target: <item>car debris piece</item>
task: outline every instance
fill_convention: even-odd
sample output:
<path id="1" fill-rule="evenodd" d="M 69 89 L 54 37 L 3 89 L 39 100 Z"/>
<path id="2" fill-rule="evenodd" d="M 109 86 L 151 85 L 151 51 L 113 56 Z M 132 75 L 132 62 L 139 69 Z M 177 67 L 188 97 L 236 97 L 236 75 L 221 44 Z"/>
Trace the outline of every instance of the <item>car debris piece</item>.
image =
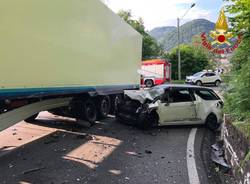
<path id="1" fill-rule="evenodd" d="M 148 154 L 152 154 L 152 151 L 149 150 L 145 150 L 145 153 Z"/>
<path id="2" fill-rule="evenodd" d="M 225 168 L 222 168 L 226 170 L 224 171 L 227 171 L 232 168 L 227 164 L 227 163 L 224 157 L 224 151 L 222 145 L 221 145 L 218 143 L 215 144 L 210 147 L 212 147 L 211 156 L 211 160 L 215 163 L 220 165 L 221 166 Z"/>
<path id="3" fill-rule="evenodd" d="M 77 136 L 76 134 L 76 139 L 81 139 L 90 140 L 94 140 L 95 137 L 91 135 L 87 134 L 78 134 Z"/>
<path id="4" fill-rule="evenodd" d="M 44 141 L 44 144 L 50 144 L 58 142 L 60 140 L 54 139 L 50 139 L 52 140 L 48 140 Z"/>
<path id="5" fill-rule="evenodd" d="M 10 168 L 14 167 L 14 165 L 10 163 L 11 164 L 8 164 L 9 169 Z"/>
<path id="6" fill-rule="evenodd" d="M 45 167 L 38 167 L 36 168 L 30 169 L 22 172 L 22 174 L 26 175 L 27 174 L 38 171 L 45 169 Z"/>

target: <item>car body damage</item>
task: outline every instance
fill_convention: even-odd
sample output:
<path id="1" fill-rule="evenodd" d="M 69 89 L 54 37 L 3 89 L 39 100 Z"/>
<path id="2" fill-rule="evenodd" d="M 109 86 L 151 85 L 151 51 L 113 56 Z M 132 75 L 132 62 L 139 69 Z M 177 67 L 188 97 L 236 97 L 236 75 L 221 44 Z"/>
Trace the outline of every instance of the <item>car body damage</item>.
<path id="1" fill-rule="evenodd" d="M 152 101 L 156 98 L 164 94 L 164 89 L 159 87 L 153 87 L 155 88 L 140 90 L 125 90 L 124 93 L 125 95 L 134 100 L 138 100 L 139 102 L 143 104 L 146 100 L 148 100 Z"/>
<path id="2" fill-rule="evenodd" d="M 212 89 L 187 85 L 163 85 L 157 86 L 153 88 L 144 90 L 136 90 L 128 91 L 130 90 L 124 92 L 125 96 L 124 102 L 118 105 L 117 114 L 117 119 L 121 121 L 125 121 L 142 128 L 146 127 L 146 128 L 159 125 L 159 126 L 166 125 L 175 125 L 198 124 L 207 124 L 210 129 L 217 129 L 219 125 L 222 120 L 222 115 L 221 111 L 223 104 L 221 100 Z"/>

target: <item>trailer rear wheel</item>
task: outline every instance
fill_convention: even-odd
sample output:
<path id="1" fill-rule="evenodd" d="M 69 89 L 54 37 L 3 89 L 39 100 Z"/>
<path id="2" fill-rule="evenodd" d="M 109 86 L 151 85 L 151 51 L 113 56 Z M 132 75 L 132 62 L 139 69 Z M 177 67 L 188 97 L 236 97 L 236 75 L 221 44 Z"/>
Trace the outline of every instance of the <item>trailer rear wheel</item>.
<path id="1" fill-rule="evenodd" d="M 115 96 L 114 105 L 114 111 L 116 112 L 118 109 L 119 104 L 123 104 L 124 102 L 123 95 L 121 94 L 119 94 Z"/>
<path id="2" fill-rule="evenodd" d="M 103 96 L 99 97 L 97 101 L 98 117 L 101 118 L 106 118 L 110 112 L 111 106 L 110 97 L 108 96 Z"/>
<path id="3" fill-rule="evenodd" d="M 96 105 L 93 99 L 88 99 L 84 102 L 83 107 L 84 115 L 84 119 L 85 119 L 92 124 L 95 123 L 95 122 L 97 118 L 97 110 Z"/>

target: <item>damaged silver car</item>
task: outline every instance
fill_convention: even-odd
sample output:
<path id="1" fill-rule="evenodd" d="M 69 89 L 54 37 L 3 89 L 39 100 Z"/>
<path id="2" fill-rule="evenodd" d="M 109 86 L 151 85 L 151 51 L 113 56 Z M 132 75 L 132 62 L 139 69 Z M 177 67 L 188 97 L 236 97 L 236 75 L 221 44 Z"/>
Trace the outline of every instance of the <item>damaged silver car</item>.
<path id="1" fill-rule="evenodd" d="M 171 125 L 205 124 L 209 129 L 213 130 L 217 129 L 222 121 L 222 114 L 221 110 L 223 106 L 223 102 L 220 98 L 212 89 L 203 87 L 185 85 L 163 84 L 165 85 L 156 86 L 150 89 L 144 90 L 128 90 L 124 92 L 124 100 L 117 104 L 116 116 L 118 120 L 127 123 L 132 124 L 140 128 L 148 128 L 156 126 Z"/>

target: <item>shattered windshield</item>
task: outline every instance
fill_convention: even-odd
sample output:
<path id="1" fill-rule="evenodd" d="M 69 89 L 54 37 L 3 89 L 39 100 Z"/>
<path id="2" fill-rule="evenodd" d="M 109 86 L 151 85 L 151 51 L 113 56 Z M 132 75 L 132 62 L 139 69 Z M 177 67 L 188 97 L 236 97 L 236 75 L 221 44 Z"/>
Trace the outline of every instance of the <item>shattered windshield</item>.
<path id="1" fill-rule="evenodd" d="M 155 87 L 154 87 L 148 90 L 149 93 L 152 98 L 152 99 L 156 99 L 155 98 L 160 96 L 164 94 L 164 88 L 162 87 L 157 86 Z"/>

